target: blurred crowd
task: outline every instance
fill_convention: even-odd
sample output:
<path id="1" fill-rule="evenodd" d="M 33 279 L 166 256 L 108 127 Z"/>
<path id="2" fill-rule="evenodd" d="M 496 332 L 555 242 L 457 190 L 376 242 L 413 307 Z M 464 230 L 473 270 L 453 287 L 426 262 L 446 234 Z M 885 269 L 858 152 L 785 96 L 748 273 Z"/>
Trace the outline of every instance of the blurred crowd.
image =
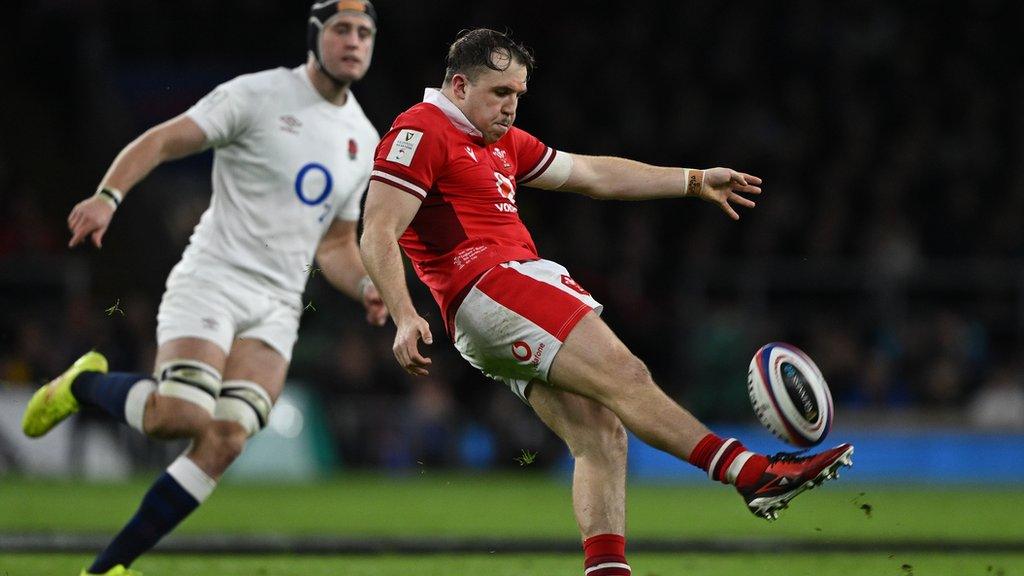
<path id="1" fill-rule="evenodd" d="M 986 0 L 943 11 L 926 2 L 883 3 L 759 2 L 524 3 L 510 14 L 505 3 L 411 3 L 378 1 L 381 24 L 374 65 L 355 93 L 380 131 L 441 78 L 444 49 L 460 29 L 477 26 L 508 28 L 536 51 L 539 64 L 516 122 L 555 148 L 580 153 L 622 155 L 661 165 L 732 166 L 764 177 L 765 196 L 737 223 L 693 200 L 614 204 L 524 189 L 516 200 L 543 256 L 563 263 L 606 307 L 605 318 L 673 396 L 709 422 L 752 422 L 744 384 L 749 357 L 765 341 L 788 340 L 810 352 L 827 376 L 840 414 L 935 414 L 962 425 L 1024 430 L 1024 276 L 1019 272 L 1024 240 L 1024 74 L 1009 45 L 1022 16 L 1020 4 Z M 65 216 L 76 201 L 90 193 L 116 152 L 141 131 L 184 110 L 218 83 L 242 73 L 303 61 L 305 6 L 268 2 L 178 3 L 173 14 L 145 3 L 84 1 L 25 5 L 0 57 L 18 80 L 0 95 L 0 211 L 0 381 L 30 385 L 54 376 L 85 349 L 99 348 L 119 370 L 152 370 L 155 313 L 164 280 L 209 197 L 209 155 L 163 166 L 138 188 L 118 213 L 102 251 L 66 250 Z M 556 455 L 558 442 L 509 391 L 469 368 L 446 342 L 435 306 L 417 282 L 411 281 L 419 308 L 432 323 L 434 368 L 429 378 L 413 379 L 397 368 L 391 353 L 392 328 L 369 328 L 358 309 L 314 275 L 290 377 L 321 397 L 342 460 L 356 465 L 406 467 L 416 462 L 473 466 L 512 465 L 521 448 Z"/>

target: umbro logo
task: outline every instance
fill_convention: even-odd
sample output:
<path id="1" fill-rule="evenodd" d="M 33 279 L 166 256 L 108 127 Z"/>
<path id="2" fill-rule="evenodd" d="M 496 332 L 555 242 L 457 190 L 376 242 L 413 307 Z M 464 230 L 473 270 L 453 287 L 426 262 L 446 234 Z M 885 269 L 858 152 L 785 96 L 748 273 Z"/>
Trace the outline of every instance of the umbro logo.
<path id="1" fill-rule="evenodd" d="M 280 123 L 279 128 L 280 130 L 294 134 L 298 134 L 302 124 L 298 119 L 291 115 L 285 115 L 278 118 Z"/>
<path id="2" fill-rule="evenodd" d="M 779 486 L 784 486 L 789 484 L 790 482 L 788 478 L 786 477 L 782 477 L 780 481 L 778 483 Z"/>
<path id="3" fill-rule="evenodd" d="M 469 146 L 465 146 L 465 150 L 470 157 L 475 161 L 478 162 L 478 160 L 474 152 Z"/>

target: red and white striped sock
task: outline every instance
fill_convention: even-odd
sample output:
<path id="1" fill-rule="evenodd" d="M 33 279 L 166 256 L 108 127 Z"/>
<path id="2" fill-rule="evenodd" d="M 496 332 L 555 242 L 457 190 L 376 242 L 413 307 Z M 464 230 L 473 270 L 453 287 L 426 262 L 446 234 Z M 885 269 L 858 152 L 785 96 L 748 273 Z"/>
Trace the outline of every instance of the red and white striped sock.
<path id="1" fill-rule="evenodd" d="M 584 542 L 585 566 L 584 576 L 631 576 L 631 570 L 625 559 L 625 536 L 614 534 L 601 534 L 587 538 Z"/>
<path id="2" fill-rule="evenodd" d="M 690 463 L 708 472 L 710 479 L 742 488 L 758 481 L 768 464 L 768 459 L 764 456 L 747 450 L 743 444 L 734 438 L 723 439 L 713 434 L 707 434 L 696 446 L 691 453 L 689 459 Z"/>

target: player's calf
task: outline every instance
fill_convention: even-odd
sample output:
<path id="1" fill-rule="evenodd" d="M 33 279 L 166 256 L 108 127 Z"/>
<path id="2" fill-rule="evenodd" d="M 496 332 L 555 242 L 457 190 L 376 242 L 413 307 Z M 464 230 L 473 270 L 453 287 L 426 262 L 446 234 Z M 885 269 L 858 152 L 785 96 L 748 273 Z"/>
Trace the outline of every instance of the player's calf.
<path id="1" fill-rule="evenodd" d="M 128 566 L 140 555 L 151 548 L 207 499 L 215 488 L 221 475 L 241 453 L 248 437 L 262 429 L 268 420 L 272 402 L 270 396 L 256 383 L 235 380 L 225 382 L 217 399 L 209 411 L 214 417 L 208 418 L 204 427 L 196 436 L 187 456 L 178 457 L 148 491 L 135 515 L 111 543 L 97 558 L 87 574 L 103 574 L 119 565 Z M 171 386 L 166 388 L 177 394 L 184 389 Z M 192 399 L 202 399 L 199 395 L 191 394 Z M 180 379 L 182 373 L 173 371 L 169 374 L 177 374 Z M 182 400 L 180 393 L 176 399 Z"/>

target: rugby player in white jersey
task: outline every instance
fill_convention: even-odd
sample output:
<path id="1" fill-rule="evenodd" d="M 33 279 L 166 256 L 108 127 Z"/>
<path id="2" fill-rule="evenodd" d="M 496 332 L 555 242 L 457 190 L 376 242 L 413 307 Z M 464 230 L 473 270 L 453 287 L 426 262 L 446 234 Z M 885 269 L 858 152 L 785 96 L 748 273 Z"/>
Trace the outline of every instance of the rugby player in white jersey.
<path id="1" fill-rule="evenodd" d="M 213 147 L 212 198 L 182 258 L 170 273 L 158 314 L 158 351 L 154 374 L 107 373 L 107 361 L 97 352 L 88 352 L 64 374 L 37 391 L 22 419 L 25 434 L 39 437 L 83 405 L 93 406 L 152 437 L 192 439 L 187 451 L 174 461 L 146 494 L 136 514 L 83 574 L 133 574 L 127 567 L 204 501 L 252 434 L 266 425 L 272 406 L 282 390 L 302 311 L 301 297 L 313 259 L 331 285 L 365 305 L 369 323 L 383 326 L 388 312 L 361 261 L 356 241 L 361 196 L 368 182 L 379 136 L 349 89 L 369 68 L 376 34 L 376 11 L 366 0 L 314 3 L 309 14 L 307 63 L 293 69 L 280 68 L 241 76 L 221 85 L 185 113 L 151 129 L 123 149 L 110 166 L 95 195 L 75 205 L 68 219 L 71 248 L 89 240 L 99 249 L 114 212 L 129 191 L 158 165 Z"/>

